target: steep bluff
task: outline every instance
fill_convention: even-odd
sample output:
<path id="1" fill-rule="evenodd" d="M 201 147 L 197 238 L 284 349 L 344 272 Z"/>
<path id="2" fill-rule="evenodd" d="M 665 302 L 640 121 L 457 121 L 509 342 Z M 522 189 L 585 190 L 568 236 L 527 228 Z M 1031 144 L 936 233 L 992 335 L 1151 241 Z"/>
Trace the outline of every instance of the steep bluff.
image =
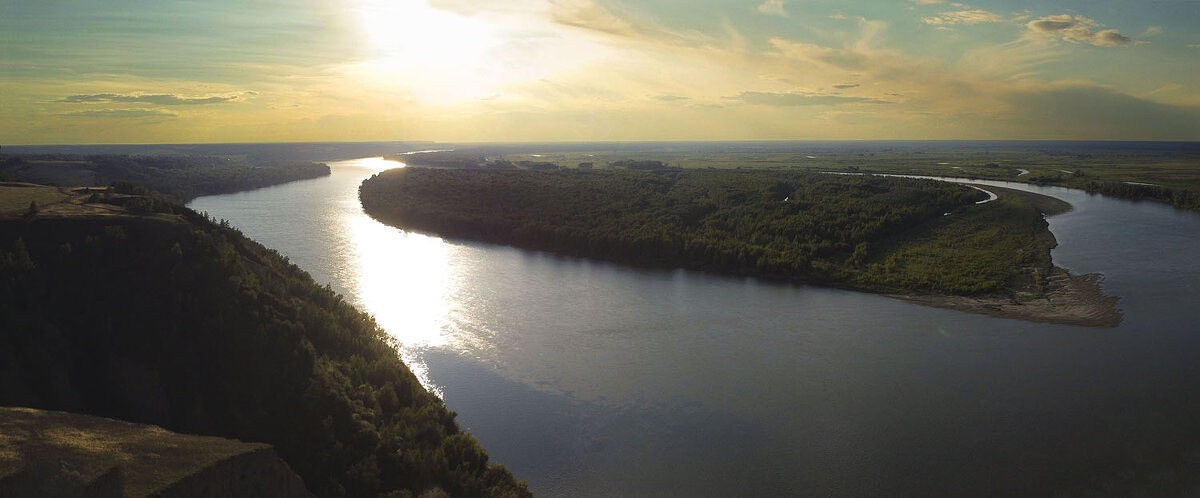
<path id="1" fill-rule="evenodd" d="M 173 498 L 211 496 L 241 497 L 270 496 L 289 498 L 309 496 L 302 481 L 268 445 L 214 437 L 179 434 L 154 426 L 71 413 L 0 406 L 0 496 L 119 497 L 154 497 Z"/>

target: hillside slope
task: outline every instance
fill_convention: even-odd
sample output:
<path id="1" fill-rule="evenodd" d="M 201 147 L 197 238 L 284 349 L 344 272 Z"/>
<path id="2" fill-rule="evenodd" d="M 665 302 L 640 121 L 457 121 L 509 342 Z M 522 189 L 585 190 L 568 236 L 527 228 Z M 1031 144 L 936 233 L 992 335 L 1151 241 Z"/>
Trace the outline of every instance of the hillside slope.
<path id="1" fill-rule="evenodd" d="M 0 215 L 0 404 L 77 412 L 158 425 L 174 431 L 269 443 L 304 480 L 307 488 L 320 496 L 411 496 L 439 488 L 455 496 L 527 496 L 529 491 L 502 467 L 488 464 L 487 454 L 472 437 L 461 432 L 444 404 L 420 385 L 374 321 L 275 252 L 248 239 L 225 224 L 215 223 L 189 210 L 160 202 L 135 203 L 156 213 L 140 214 L 111 207 L 102 215 L 40 213 L 36 216 Z"/>

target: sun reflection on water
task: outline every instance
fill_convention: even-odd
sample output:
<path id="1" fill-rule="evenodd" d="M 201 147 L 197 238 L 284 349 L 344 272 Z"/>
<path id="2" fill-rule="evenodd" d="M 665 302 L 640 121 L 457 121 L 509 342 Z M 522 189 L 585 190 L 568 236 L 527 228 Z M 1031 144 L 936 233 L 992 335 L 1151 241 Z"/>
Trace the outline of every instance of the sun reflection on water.
<path id="1" fill-rule="evenodd" d="M 400 230 L 375 221 L 363 212 L 355 193 L 341 212 L 345 218 L 337 226 L 345 227 L 357 267 L 350 270 L 356 273 L 350 292 L 359 305 L 372 315 L 383 329 L 398 341 L 402 358 L 424 386 L 440 397 L 443 393 L 430 379 L 427 367 L 418 354 L 423 350 L 445 346 L 448 341 L 444 332 L 449 322 L 456 282 L 450 259 L 450 246 L 440 238 Z M 335 163 L 334 167 L 357 167 L 379 171 L 404 166 L 404 164 L 379 158 L 369 158 Z"/>

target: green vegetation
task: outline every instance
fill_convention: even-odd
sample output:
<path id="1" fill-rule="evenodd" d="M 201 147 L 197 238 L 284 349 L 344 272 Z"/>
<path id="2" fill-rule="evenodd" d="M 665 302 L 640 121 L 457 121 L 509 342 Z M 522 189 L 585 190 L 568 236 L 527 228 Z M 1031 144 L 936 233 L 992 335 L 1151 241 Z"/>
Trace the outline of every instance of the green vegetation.
<path id="1" fill-rule="evenodd" d="M 651 143 L 606 144 L 533 144 L 470 146 L 451 151 L 404 156 L 402 160 L 411 164 L 439 167 L 493 167 L 499 164 L 518 164 L 531 158 L 569 168 L 582 162 L 597 167 L 641 169 L 630 165 L 658 163 L 665 167 L 735 169 L 766 169 L 800 171 L 862 172 L 970 178 L 1062 186 L 1125 199 L 1158 201 L 1187 209 L 1200 210 L 1200 143 L 1113 142 L 1032 142 L 799 142 Z"/>
<path id="2" fill-rule="evenodd" d="M 33 202 L 42 207 L 65 199 L 68 195 L 61 193 L 56 187 L 19 183 L 0 183 L 0 213 L 15 212 L 27 209 Z"/>
<path id="3" fill-rule="evenodd" d="M 246 159 L 209 156 L 155 156 L 99 155 L 93 156 L 42 155 L 38 156 L 0 156 L 0 174 L 23 181 L 62 186 L 104 186 L 119 182 L 138 185 L 159 193 L 176 202 L 186 202 L 198 196 L 233 192 L 328 175 L 330 171 L 327 165 L 300 161 L 274 162 L 250 162 Z"/>
<path id="4" fill-rule="evenodd" d="M 1039 212 L 1017 196 L 976 206 L 987 195 L 973 188 L 930 180 L 763 171 L 669 170 L 651 172 L 578 169 L 551 171 L 409 168 L 381 172 L 361 185 L 360 196 L 366 212 L 387 223 L 449 235 L 639 265 L 670 266 L 846 286 L 877 291 L 969 295 L 1010 292 L 1023 275 L 1050 269 L 1046 225 Z"/>
<path id="5" fill-rule="evenodd" d="M 529 496 L 528 489 L 501 466 L 489 465 L 487 454 L 471 436 L 463 434 L 442 402 L 423 388 L 400 360 L 390 340 L 372 320 L 278 254 L 246 238 L 224 223 L 217 224 L 187 209 L 173 205 L 174 215 L 40 218 L 31 222 L 0 220 L 0 404 L 77 412 L 159 425 L 174 431 L 270 443 L 318 496 L 412 496 L 421 494 L 463 496 Z"/>
<path id="6" fill-rule="evenodd" d="M 951 215 L 939 218 L 888 243 L 856 277 L 856 282 L 867 287 L 930 290 L 938 293 L 962 295 L 994 293 L 1005 289 L 1036 294 L 1045 290 L 1044 276 L 1048 276 L 1052 267 L 1049 252 L 1056 244 L 1039 212 L 1022 199 L 1007 196 L 988 204 L 961 210 Z"/>

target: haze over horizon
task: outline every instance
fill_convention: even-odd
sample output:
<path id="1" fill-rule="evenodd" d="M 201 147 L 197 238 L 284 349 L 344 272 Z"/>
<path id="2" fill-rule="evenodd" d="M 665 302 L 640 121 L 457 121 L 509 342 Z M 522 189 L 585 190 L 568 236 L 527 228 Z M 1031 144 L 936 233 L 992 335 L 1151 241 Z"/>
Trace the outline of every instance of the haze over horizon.
<path id="1" fill-rule="evenodd" d="M 100 3 L 71 0 L 50 2 L 7 2 L 0 9 L 0 144 L 364 141 L 430 141 L 455 142 L 832 139 L 1001 139 L 1200 140 L 1200 2 L 1180 0 L 1150 2 L 984 0 L 965 4 L 940 0 L 876 0 L 849 2 L 816 0 L 716 1 L 514 0 L 500 3 L 457 0 L 354 0 L 166 2 L 127 0 Z"/>

